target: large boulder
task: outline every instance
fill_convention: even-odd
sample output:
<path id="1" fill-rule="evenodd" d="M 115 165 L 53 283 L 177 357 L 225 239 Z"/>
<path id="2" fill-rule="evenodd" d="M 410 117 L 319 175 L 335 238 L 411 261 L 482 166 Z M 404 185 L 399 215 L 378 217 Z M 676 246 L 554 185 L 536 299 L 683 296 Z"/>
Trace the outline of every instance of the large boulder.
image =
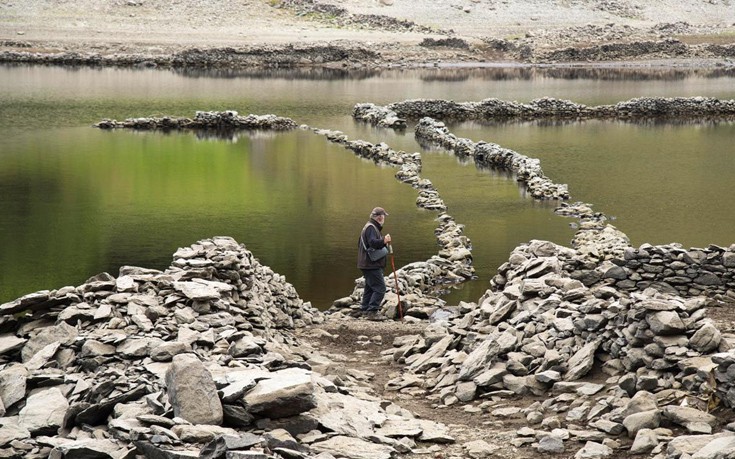
<path id="1" fill-rule="evenodd" d="M 211 374 L 194 354 L 180 354 L 175 356 L 165 376 L 166 386 L 170 402 L 174 409 L 174 415 L 181 417 L 194 424 L 202 424 L 221 425 L 223 420 L 223 408 L 217 393 L 217 389 Z"/>

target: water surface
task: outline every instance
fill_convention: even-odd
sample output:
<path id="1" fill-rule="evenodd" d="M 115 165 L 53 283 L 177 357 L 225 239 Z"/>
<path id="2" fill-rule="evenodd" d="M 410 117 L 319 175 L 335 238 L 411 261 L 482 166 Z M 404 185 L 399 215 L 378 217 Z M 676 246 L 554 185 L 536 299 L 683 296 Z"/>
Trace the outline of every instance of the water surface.
<path id="1" fill-rule="evenodd" d="M 293 283 L 303 298 L 322 308 L 350 292 L 359 273 L 355 267 L 356 238 L 372 206 L 383 205 L 391 213 L 385 228 L 395 239 L 397 265 L 428 258 L 437 251 L 433 233 L 436 213 L 415 208 L 416 191 L 394 179 L 395 169 L 379 167 L 309 132 L 239 134 L 228 139 L 202 138 L 190 133 L 103 132 L 89 127 L 101 119 L 157 115 L 192 116 L 196 110 L 234 109 L 242 113 L 275 113 L 312 126 L 342 130 L 351 138 L 386 143 L 396 149 L 423 152 L 424 176 L 435 183 L 453 216 L 471 239 L 479 279 L 448 297 L 449 302 L 478 300 L 497 267 L 517 244 L 536 238 L 567 244 L 573 235 L 569 220 L 553 215 L 553 204 L 530 201 L 512 178 L 459 161 L 443 151 L 422 151 L 411 133 L 378 129 L 353 121 L 349 113 L 356 102 L 384 103 L 420 97 L 466 101 L 492 97 L 523 102 L 548 95 L 594 106 L 643 96 L 707 96 L 732 99 L 735 78 L 725 71 L 544 71 L 536 69 L 400 70 L 347 75 L 337 72 L 182 73 L 150 70 L 0 66 L 0 302 L 35 290 L 79 284 L 92 275 L 105 270 L 115 275 L 122 264 L 166 268 L 175 249 L 214 235 L 230 235 L 246 245 L 262 261 Z M 545 173 L 555 181 L 569 184 L 572 199 L 593 203 L 596 209 L 618 218 L 613 222 L 630 236 L 634 244 L 679 242 L 687 246 L 730 245 L 735 206 L 728 197 L 735 168 L 732 153 L 733 124 L 637 124 L 592 121 L 581 123 L 484 125 L 466 122 L 450 128 L 459 136 L 494 142 L 540 160 Z"/>

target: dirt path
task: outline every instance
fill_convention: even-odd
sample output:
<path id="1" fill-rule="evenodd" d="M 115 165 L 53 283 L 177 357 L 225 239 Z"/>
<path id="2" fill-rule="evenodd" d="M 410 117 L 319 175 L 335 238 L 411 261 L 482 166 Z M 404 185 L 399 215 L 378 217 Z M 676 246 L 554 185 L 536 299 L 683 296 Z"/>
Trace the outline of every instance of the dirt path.
<path id="1" fill-rule="evenodd" d="M 300 330 L 300 339 L 333 361 L 344 365 L 347 371 L 357 371 L 353 375 L 363 375 L 365 383 L 371 387 L 375 396 L 394 403 L 410 411 L 418 417 L 442 423 L 449 427 L 454 443 L 444 445 L 418 444 L 414 453 L 401 456 L 408 458 L 464 458 L 471 457 L 465 446 L 468 442 L 483 440 L 489 444 L 493 450 L 491 458 L 536 459 L 540 453 L 531 446 L 515 447 L 512 442 L 518 440 L 517 430 L 529 425 L 522 414 L 501 417 L 491 414 L 495 409 L 509 407 L 525 407 L 544 399 L 534 396 L 482 399 L 463 404 L 446 407 L 437 402 L 437 394 L 427 394 L 419 386 L 400 391 L 386 390 L 386 384 L 401 374 L 404 366 L 393 361 L 390 355 L 394 340 L 411 335 L 420 335 L 427 326 L 426 322 L 399 322 L 395 321 L 375 322 L 356 319 L 330 320 L 317 327 Z M 573 451 L 560 454 L 545 453 L 544 457 L 561 459 L 571 457 L 584 444 L 570 445 Z M 622 450 L 610 458 L 620 459 L 628 455 Z"/>

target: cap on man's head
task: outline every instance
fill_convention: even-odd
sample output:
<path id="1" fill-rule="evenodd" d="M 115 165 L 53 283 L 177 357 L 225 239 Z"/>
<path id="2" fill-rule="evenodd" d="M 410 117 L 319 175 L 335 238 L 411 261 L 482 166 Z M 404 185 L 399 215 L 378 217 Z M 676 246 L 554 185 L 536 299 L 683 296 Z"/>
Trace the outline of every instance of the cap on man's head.
<path id="1" fill-rule="evenodd" d="M 389 214 L 381 207 L 376 207 L 372 210 L 371 215 L 371 217 L 374 217 L 382 215 L 388 216 Z"/>

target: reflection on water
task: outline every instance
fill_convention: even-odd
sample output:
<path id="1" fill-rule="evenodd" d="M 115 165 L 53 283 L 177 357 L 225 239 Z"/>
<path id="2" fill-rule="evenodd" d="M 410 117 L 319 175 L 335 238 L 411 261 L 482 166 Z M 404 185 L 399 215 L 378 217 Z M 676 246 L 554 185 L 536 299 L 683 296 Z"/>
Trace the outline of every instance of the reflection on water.
<path id="1" fill-rule="evenodd" d="M 575 80 L 580 79 L 610 81 L 680 81 L 689 78 L 712 78 L 735 77 L 735 67 L 699 68 L 621 68 L 553 67 L 525 67 L 519 66 L 507 68 L 459 68 L 455 67 L 366 69 L 301 68 L 289 69 L 239 69 L 235 70 L 219 69 L 174 69 L 170 72 L 191 78 L 220 78 L 225 79 L 238 78 L 304 80 L 335 80 L 339 79 L 362 80 L 370 78 L 392 78 L 398 76 L 410 76 L 426 82 L 462 82 L 472 79 L 491 81 L 528 80 L 547 78 L 565 80 Z"/>
<path id="2" fill-rule="evenodd" d="M 294 284 L 302 297 L 322 307 L 351 292 L 359 273 L 355 266 L 355 239 L 371 208 L 381 204 L 391 212 L 386 229 L 395 238 L 397 266 L 435 255 L 435 213 L 415 208 L 416 191 L 395 179 L 393 169 L 380 168 L 308 131 L 222 135 L 175 133 L 102 132 L 90 126 L 104 118 L 120 119 L 154 115 L 189 116 L 197 110 L 235 110 L 241 113 L 275 113 L 315 127 L 341 130 L 350 138 L 385 143 L 395 150 L 423 152 L 422 176 L 434 182 L 452 215 L 472 241 L 478 280 L 449 296 L 451 301 L 476 301 L 488 286 L 488 281 L 515 246 L 532 239 L 544 239 L 567 245 L 573 236 L 570 220 L 553 215 L 554 203 L 538 203 L 527 199 L 513 177 L 483 169 L 438 150 L 423 151 L 409 127 L 405 132 L 386 131 L 351 120 L 353 104 L 367 101 L 382 104 L 413 98 L 439 98 L 470 102 L 487 98 L 526 101 L 546 96 L 592 105 L 613 103 L 643 96 L 731 98 L 735 81 L 731 69 L 696 70 L 566 69 L 523 68 L 372 70 L 359 73 L 325 70 L 225 72 L 179 72 L 151 70 L 0 66 L 0 302 L 31 291 L 77 284 L 102 270 L 114 273 L 123 264 L 164 268 L 177 248 L 214 235 L 231 235 Z M 735 203 L 727 199 L 735 171 L 732 153 L 733 123 L 685 124 L 594 122 L 499 124 L 465 123 L 450 126 L 456 136 L 496 143 L 542 161 L 543 172 L 557 183 L 567 183 L 573 200 L 591 202 L 596 210 L 619 217 L 615 224 L 637 244 L 679 242 L 687 246 L 730 245 L 735 224 Z"/>

